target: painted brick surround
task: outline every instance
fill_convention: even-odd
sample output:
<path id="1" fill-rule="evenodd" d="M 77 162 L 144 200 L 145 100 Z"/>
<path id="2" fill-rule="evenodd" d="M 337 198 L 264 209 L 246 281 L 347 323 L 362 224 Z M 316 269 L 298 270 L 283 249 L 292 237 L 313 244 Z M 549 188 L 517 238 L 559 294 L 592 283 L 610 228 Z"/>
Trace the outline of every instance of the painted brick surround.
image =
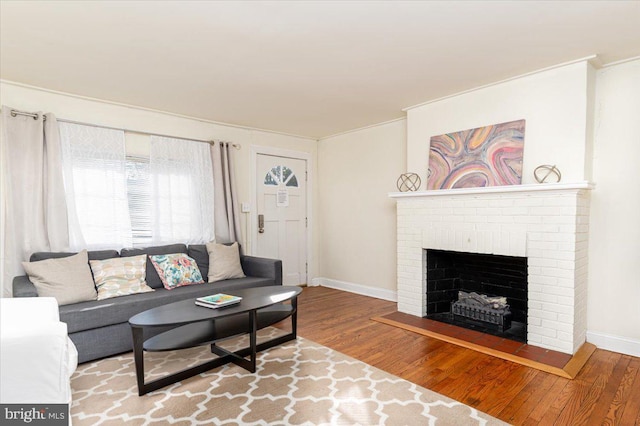
<path id="1" fill-rule="evenodd" d="M 527 339 L 528 344 L 572 354 L 585 342 L 586 329 L 589 211 L 591 184 L 585 182 L 574 184 L 550 184 L 396 193 L 389 194 L 397 200 L 398 311 L 422 317 L 426 315 L 426 249 L 528 257 L 528 302 Z"/>

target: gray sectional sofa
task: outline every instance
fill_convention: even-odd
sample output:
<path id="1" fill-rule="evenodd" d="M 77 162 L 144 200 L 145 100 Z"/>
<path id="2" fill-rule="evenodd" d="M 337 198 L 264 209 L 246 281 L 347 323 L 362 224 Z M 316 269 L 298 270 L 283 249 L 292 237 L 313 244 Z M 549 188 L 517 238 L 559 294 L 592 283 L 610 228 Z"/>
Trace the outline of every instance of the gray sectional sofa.
<path id="1" fill-rule="evenodd" d="M 227 292 L 237 289 L 266 286 L 282 285 L 282 262 L 277 260 L 240 255 L 241 264 L 246 277 L 209 283 L 192 285 L 166 290 L 151 262 L 147 258 L 146 273 L 147 284 L 156 291 L 99 300 L 89 301 L 59 306 L 60 320 L 67 324 L 69 336 L 78 349 L 80 363 L 105 357 L 132 350 L 132 337 L 128 321 L 133 315 L 154 307 L 181 300 L 209 295 L 219 292 Z M 175 244 L 171 245 L 151 247 L 142 249 L 122 249 L 119 254 L 116 250 L 88 251 L 89 260 L 102 260 L 117 257 L 179 253 L 185 253 L 195 260 L 206 282 L 209 268 L 209 257 L 205 245 L 194 245 Z M 36 288 L 26 275 L 13 278 L 13 297 L 38 297 Z M 58 253 L 45 252 L 32 254 L 30 261 L 36 261 L 69 256 L 76 253 Z M 153 334 L 163 331 L 158 329 Z"/>

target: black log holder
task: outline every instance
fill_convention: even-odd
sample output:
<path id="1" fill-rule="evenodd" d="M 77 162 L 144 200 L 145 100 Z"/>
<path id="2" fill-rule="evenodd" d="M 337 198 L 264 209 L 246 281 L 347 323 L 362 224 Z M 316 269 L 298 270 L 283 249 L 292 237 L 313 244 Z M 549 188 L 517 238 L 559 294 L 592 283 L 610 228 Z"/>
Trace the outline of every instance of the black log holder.
<path id="1" fill-rule="evenodd" d="M 451 312 L 454 318 L 461 321 L 466 321 L 474 323 L 479 323 L 482 325 L 496 330 L 502 332 L 511 328 L 511 312 L 507 309 L 495 309 L 486 307 L 472 306 L 459 301 L 451 302 Z"/>

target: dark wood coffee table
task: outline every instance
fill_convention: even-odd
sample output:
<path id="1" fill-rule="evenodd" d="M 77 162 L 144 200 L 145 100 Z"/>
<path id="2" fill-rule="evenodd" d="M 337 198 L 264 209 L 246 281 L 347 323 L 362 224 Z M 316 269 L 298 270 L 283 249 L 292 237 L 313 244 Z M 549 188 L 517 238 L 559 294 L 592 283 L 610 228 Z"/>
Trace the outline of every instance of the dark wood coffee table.
<path id="1" fill-rule="evenodd" d="M 220 308 L 212 309 L 195 305 L 195 297 L 154 308 L 133 316 L 129 321 L 132 331 L 134 356 L 138 388 L 140 396 L 227 363 L 232 362 L 253 373 L 256 369 L 256 353 L 288 341 L 296 339 L 297 327 L 297 297 L 302 291 L 300 287 L 284 286 L 269 286 L 223 292 L 243 298 L 240 303 Z M 194 347 L 211 344 L 211 351 L 220 357 L 206 362 L 146 383 L 144 379 L 144 351 L 167 351 Z M 257 345 L 256 331 L 278 322 L 291 316 L 292 332 Z M 216 345 L 216 341 L 229 337 L 249 333 L 249 347 L 235 352 L 228 351 Z M 145 340 L 144 335 L 145 330 L 160 327 L 170 329 Z M 292 301 L 284 305 L 285 301 Z M 249 359 L 244 358 L 249 354 Z"/>

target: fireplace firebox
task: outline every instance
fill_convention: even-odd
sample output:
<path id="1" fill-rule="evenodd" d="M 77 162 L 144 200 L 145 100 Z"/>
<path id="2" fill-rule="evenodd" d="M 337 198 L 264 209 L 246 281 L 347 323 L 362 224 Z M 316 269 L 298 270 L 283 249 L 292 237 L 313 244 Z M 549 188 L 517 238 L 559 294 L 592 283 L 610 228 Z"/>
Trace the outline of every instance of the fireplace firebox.
<path id="1" fill-rule="evenodd" d="M 427 318 L 436 320 L 508 338 L 526 343 L 527 308 L 528 304 L 527 273 L 527 258 L 519 257 L 457 252 L 428 249 L 426 255 Z M 496 312 L 502 310 L 506 315 L 497 319 L 496 314 L 490 313 L 491 307 L 484 309 L 460 309 L 459 294 L 467 298 L 467 292 L 478 295 L 477 299 L 502 297 L 506 299 L 507 308 L 492 309 Z M 460 315 L 461 310 L 468 311 L 474 315 Z"/>

